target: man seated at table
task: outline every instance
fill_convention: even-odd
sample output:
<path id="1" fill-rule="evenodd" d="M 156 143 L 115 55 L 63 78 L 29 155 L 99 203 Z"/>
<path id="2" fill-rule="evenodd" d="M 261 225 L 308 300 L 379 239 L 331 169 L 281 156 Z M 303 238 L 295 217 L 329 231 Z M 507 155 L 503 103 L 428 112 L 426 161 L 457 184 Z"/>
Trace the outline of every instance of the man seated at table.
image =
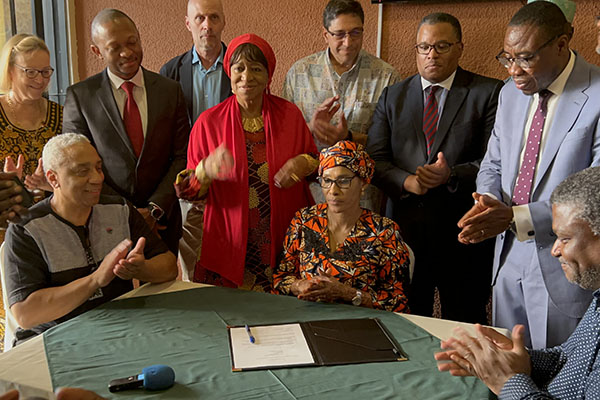
<path id="1" fill-rule="evenodd" d="M 284 258 L 273 274 L 274 293 L 294 295 L 303 300 L 349 303 L 354 305 L 400 312 L 408 312 L 407 299 L 405 293 L 408 284 L 410 259 L 408 248 L 401 239 L 398 225 L 391 220 L 360 206 L 360 197 L 373 177 L 374 163 L 361 145 L 351 141 L 341 141 L 333 146 L 322 150 L 320 155 L 319 180 L 326 202 L 301 209 L 294 217 L 284 239 Z"/>
<path id="2" fill-rule="evenodd" d="M 600 343 L 599 327 L 600 323 L 600 215 L 600 192 L 597 187 L 600 180 L 600 167 L 593 167 L 577 172 L 566 179 L 555 188 L 550 199 L 552 206 L 552 228 L 556 236 L 551 255 L 558 258 L 568 281 L 588 290 L 594 290 L 592 302 L 580 323 L 567 341 L 556 347 L 539 350 L 529 350 L 524 347 L 524 325 L 516 325 L 512 332 L 512 341 L 491 329 L 476 325 L 477 337 L 471 337 L 463 330 L 457 329 L 457 337 L 442 342 L 442 346 L 446 351 L 435 354 L 439 371 L 447 371 L 456 376 L 476 375 L 501 399 L 600 399 L 600 360 L 597 356 Z"/>
<path id="3" fill-rule="evenodd" d="M 177 273 L 176 258 L 150 229 L 140 214 L 122 198 L 100 195 L 104 178 L 101 159 L 86 137 L 79 134 L 70 133 L 56 136 L 44 146 L 42 157 L 46 177 L 54 192 L 53 196 L 33 206 L 22 222 L 10 225 L 6 233 L 5 254 L 6 285 L 9 305 L 20 327 L 16 333 L 16 344 L 49 328 L 110 300 L 132 289 L 132 278 L 157 283 L 174 279 Z"/>

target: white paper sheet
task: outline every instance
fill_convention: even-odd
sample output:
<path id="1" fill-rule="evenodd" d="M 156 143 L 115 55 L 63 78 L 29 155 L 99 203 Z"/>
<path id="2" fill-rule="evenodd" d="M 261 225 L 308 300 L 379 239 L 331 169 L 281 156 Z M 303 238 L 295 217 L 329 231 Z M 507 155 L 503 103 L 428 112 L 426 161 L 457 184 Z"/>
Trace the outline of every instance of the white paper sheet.
<path id="1" fill-rule="evenodd" d="M 250 342 L 249 336 L 244 327 L 238 327 L 230 328 L 230 332 L 234 370 L 266 367 L 285 366 L 305 364 L 313 364 L 314 360 L 312 354 L 299 324 L 290 324 L 249 327 L 255 339 L 255 343 Z"/>

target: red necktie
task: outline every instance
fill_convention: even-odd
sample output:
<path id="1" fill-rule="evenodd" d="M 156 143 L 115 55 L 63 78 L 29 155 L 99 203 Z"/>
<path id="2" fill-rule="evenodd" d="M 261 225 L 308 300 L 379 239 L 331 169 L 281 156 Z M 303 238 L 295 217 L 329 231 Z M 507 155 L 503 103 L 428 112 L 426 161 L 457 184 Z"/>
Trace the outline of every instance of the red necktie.
<path id="1" fill-rule="evenodd" d="M 427 155 L 430 156 L 431 148 L 433 144 L 437 130 L 438 116 L 438 104 L 436 100 L 435 95 L 436 91 L 441 87 L 439 86 L 430 86 L 430 91 L 426 101 L 423 117 L 423 132 L 425 136 L 427 144 Z"/>
<path id="2" fill-rule="evenodd" d="M 124 125 L 136 156 L 138 158 L 141 153 L 144 141 L 143 131 L 141 118 L 138 106 L 133 96 L 133 89 L 136 85 L 132 82 L 128 81 L 122 83 L 121 88 L 126 92 L 127 96 L 124 109 L 123 117 Z"/>
<path id="3" fill-rule="evenodd" d="M 539 154 L 539 150 L 543 131 L 547 112 L 547 102 L 552 94 L 549 90 L 544 90 L 539 93 L 538 107 L 535 112 L 525 146 L 525 152 L 513 194 L 512 201 L 513 205 L 519 205 L 528 204 L 530 200 L 532 186 Z"/>

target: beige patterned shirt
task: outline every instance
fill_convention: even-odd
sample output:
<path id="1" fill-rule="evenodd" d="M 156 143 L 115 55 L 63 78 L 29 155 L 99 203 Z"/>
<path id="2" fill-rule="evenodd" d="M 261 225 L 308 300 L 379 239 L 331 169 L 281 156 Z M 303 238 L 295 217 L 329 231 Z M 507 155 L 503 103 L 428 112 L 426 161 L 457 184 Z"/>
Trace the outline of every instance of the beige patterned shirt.
<path id="1" fill-rule="evenodd" d="M 351 131 L 366 134 L 370 125 L 376 105 L 384 88 L 401 80 L 400 76 L 392 66 L 363 50 L 360 51 L 357 61 L 351 69 L 340 75 L 335 71 L 329 56 L 329 48 L 299 60 L 289 69 L 284 83 L 282 97 L 294 103 L 299 107 L 308 123 L 317 107 L 325 100 L 336 95 L 340 96 L 341 107 L 348 122 L 348 127 Z M 323 143 L 315 142 L 319 150 L 325 147 Z M 335 125 L 338 121 L 340 116 L 335 116 L 332 121 Z"/>

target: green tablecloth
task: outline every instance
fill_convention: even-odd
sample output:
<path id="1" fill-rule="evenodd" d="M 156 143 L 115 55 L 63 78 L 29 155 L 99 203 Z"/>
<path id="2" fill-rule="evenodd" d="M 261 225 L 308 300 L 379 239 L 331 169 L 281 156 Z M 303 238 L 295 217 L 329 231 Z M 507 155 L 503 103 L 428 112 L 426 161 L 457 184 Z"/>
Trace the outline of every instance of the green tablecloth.
<path id="1" fill-rule="evenodd" d="M 349 306 L 307 302 L 288 297 L 214 287 L 113 301 L 47 331 L 44 339 L 47 358 L 54 388 L 64 386 L 86 387 L 110 398 L 220 399 L 419 399 L 487 399 L 490 391 L 475 378 L 457 378 L 437 371 L 433 355 L 439 348 L 439 340 L 400 316 L 391 313 Z M 409 357 L 409 361 L 322 367 L 311 367 L 232 373 L 226 325 L 260 324 L 363 317 L 379 317 Z M 139 390 L 110 394 L 107 388 L 109 380 L 137 374 L 144 367 L 153 364 L 167 364 L 175 370 L 177 384 L 166 391 L 155 393 Z"/>

